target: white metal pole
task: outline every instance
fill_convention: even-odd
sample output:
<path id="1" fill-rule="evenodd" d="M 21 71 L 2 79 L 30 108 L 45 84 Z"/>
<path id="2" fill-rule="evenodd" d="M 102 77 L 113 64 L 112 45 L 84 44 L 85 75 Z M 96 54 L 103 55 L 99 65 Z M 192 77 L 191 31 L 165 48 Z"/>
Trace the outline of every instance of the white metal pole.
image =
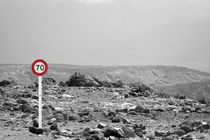
<path id="1" fill-rule="evenodd" d="M 38 92 L 39 96 L 38 94 L 39 98 L 39 106 L 38 110 L 39 120 L 39 128 L 42 128 L 42 76 L 38 76 Z"/>

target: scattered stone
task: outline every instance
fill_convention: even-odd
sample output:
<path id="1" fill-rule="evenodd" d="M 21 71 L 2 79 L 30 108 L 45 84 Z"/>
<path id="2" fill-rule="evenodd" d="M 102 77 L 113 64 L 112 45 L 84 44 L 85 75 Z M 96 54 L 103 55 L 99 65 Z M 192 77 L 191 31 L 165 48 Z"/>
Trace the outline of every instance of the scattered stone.
<path id="1" fill-rule="evenodd" d="M 111 136 L 113 136 L 117 138 L 123 138 L 123 132 L 119 130 L 121 129 L 113 128 L 109 128 L 111 127 L 107 128 L 103 131 L 104 135 L 104 137 L 108 137 L 107 138 Z"/>
<path id="2" fill-rule="evenodd" d="M 201 99 L 200 101 L 199 99 L 199 103 L 203 104 L 207 104 L 206 103 L 205 99 Z"/>
<path id="3" fill-rule="evenodd" d="M 53 118 L 49 120 L 47 124 L 50 125 L 54 124 L 56 122 L 56 118 Z"/>
<path id="4" fill-rule="evenodd" d="M 185 140 L 193 140 L 192 134 L 191 136 L 190 134 L 185 136 L 184 136 L 180 139 Z"/>
<path id="5" fill-rule="evenodd" d="M 42 130 L 44 129 L 32 127 L 29 127 L 29 132 L 31 132 L 31 133 L 39 135 L 39 134 L 43 134 L 44 131 Z"/>
<path id="6" fill-rule="evenodd" d="M 136 136 L 134 131 L 123 126 L 122 129 L 122 130 L 124 133 L 124 137 L 129 138 L 135 138 Z"/>
<path id="7" fill-rule="evenodd" d="M 133 115 L 137 115 L 139 114 L 135 111 L 129 111 L 128 114 Z"/>
<path id="8" fill-rule="evenodd" d="M 55 111 L 53 114 L 54 117 L 52 118 L 55 118 L 57 122 L 64 122 L 68 119 L 67 114 L 66 114 L 61 111 Z"/>
<path id="9" fill-rule="evenodd" d="M 7 80 L 2 80 L 4 81 L 0 81 L 0 87 L 4 87 L 12 84 L 13 83 Z"/>
<path id="10" fill-rule="evenodd" d="M 60 81 L 59 84 L 59 86 L 64 87 L 68 86 L 62 81 Z"/>
<path id="11" fill-rule="evenodd" d="M 97 128 L 102 129 L 108 126 L 107 124 L 103 123 L 99 123 L 97 126 Z"/>
<path id="12" fill-rule="evenodd" d="M 110 140 L 117 140 L 119 139 L 113 136 L 111 136 L 107 139 Z"/>
<path id="13" fill-rule="evenodd" d="M 85 140 L 105 140 L 103 133 L 99 130 L 95 129 L 86 128 L 83 133 L 83 135 L 85 138 Z"/>
<path id="14" fill-rule="evenodd" d="M 174 133 L 179 136 L 182 136 L 186 134 L 186 132 L 184 130 L 180 129 L 179 129 L 174 132 Z"/>
<path id="15" fill-rule="evenodd" d="M 24 98 L 32 98 L 32 94 L 30 93 L 23 93 L 22 96 Z"/>
<path id="16" fill-rule="evenodd" d="M 117 117 L 113 117 L 112 120 L 113 123 L 120 123 L 121 122 L 121 118 Z"/>
<path id="17" fill-rule="evenodd" d="M 28 104 L 28 102 L 27 101 L 22 99 L 19 99 L 15 101 L 19 104 Z"/>
<path id="18" fill-rule="evenodd" d="M 134 84 L 130 84 L 129 87 L 131 92 L 139 93 L 143 93 L 147 91 L 152 91 L 150 88 L 145 85 L 141 83 L 132 83 Z"/>
<path id="19" fill-rule="evenodd" d="M 155 131 L 155 136 L 160 137 L 166 137 L 170 135 L 170 132 L 162 131 Z"/>
<path id="20" fill-rule="evenodd" d="M 50 126 L 50 130 L 59 131 L 60 131 L 60 130 L 57 124 L 55 123 Z"/>
<path id="21" fill-rule="evenodd" d="M 21 116 L 20 117 L 25 119 L 26 118 L 30 116 L 30 113 L 21 113 Z"/>
<path id="22" fill-rule="evenodd" d="M 183 99 L 182 100 L 186 99 L 186 96 L 179 96 L 179 99 Z"/>
<path id="23" fill-rule="evenodd" d="M 116 117 L 116 112 L 114 111 L 109 111 L 108 114 L 108 116 L 112 117 Z"/>
<path id="24" fill-rule="evenodd" d="M 185 131 L 185 133 L 188 133 L 192 131 L 192 130 L 191 126 L 185 125 L 183 125 L 179 128 Z"/>
<path id="25" fill-rule="evenodd" d="M 33 127 L 37 127 L 35 128 L 39 127 L 38 121 L 39 120 L 35 119 L 33 121 Z"/>
<path id="26" fill-rule="evenodd" d="M 129 98 L 129 94 L 124 94 L 124 98 Z"/>
<path id="27" fill-rule="evenodd" d="M 73 115 L 69 115 L 68 118 L 69 121 L 74 121 L 79 119 L 79 117 L 75 114 L 71 114 Z"/>
<path id="28" fill-rule="evenodd" d="M 205 130 L 209 130 L 210 128 L 210 124 L 206 123 L 207 122 L 202 122 L 202 128 Z"/>
<path id="29" fill-rule="evenodd" d="M 141 124 L 135 124 L 133 127 L 136 134 L 137 135 L 140 137 L 143 137 L 147 132 L 145 130 L 146 128 L 147 127 Z"/>
<path id="30" fill-rule="evenodd" d="M 1 88 L 0 89 L 0 99 L 3 98 L 1 99 L 5 99 L 6 95 L 5 91 Z"/>
<path id="31" fill-rule="evenodd" d="M 139 104 L 135 107 L 134 111 L 139 112 L 137 113 L 142 113 L 144 110 L 143 106 Z"/>

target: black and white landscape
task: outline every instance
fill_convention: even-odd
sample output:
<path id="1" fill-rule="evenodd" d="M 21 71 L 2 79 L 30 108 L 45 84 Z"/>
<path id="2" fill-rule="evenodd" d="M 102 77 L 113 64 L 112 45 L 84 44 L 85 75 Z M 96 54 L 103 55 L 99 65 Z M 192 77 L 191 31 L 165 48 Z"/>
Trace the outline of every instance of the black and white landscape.
<path id="1" fill-rule="evenodd" d="M 210 38 L 210 0 L 204 0 L 0 0 L 0 140 L 210 140 Z M 31 64 L 37 59 L 43 59 L 50 65 L 47 74 L 43 76 L 42 87 L 43 95 L 42 100 L 43 128 L 38 128 L 38 77 L 31 72 Z"/>
<path id="2" fill-rule="evenodd" d="M 48 74 L 43 77 L 43 129 L 38 129 L 37 114 L 38 104 L 37 77 L 30 70 L 30 65 L 0 65 L 1 75 L 1 80 L 0 84 L 1 92 L 1 122 L 0 120 L 2 138 L 7 139 L 94 139 L 98 140 L 109 139 L 202 139 L 210 139 L 209 132 L 210 127 L 209 122 L 210 109 L 209 104 L 209 88 L 210 74 L 182 67 L 170 66 L 90 66 L 61 65 L 51 64 L 49 68 Z M 43 136 L 36 136 L 41 133 Z"/>

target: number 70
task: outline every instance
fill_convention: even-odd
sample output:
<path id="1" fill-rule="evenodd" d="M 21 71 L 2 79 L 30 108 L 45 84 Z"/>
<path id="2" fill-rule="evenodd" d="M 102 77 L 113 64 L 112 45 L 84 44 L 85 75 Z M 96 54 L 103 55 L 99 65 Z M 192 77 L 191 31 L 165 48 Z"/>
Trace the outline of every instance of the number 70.
<path id="1" fill-rule="evenodd" d="M 42 70 L 40 71 L 44 71 L 45 67 L 43 64 L 37 64 L 36 67 L 37 71 Z"/>

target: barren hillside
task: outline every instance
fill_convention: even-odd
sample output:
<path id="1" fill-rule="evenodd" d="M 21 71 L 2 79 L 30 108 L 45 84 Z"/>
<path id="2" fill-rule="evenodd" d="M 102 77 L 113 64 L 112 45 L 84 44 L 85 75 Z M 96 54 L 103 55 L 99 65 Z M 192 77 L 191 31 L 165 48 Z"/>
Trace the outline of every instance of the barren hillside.
<path id="1" fill-rule="evenodd" d="M 175 94 L 184 95 L 188 97 L 196 99 L 205 96 L 207 97 L 210 92 L 210 74 L 203 72 L 183 67 L 169 66 L 86 66 L 64 65 L 50 64 L 48 74 L 44 77 L 50 77 L 55 78 L 57 82 L 62 81 L 66 82 L 71 75 L 76 72 L 82 73 L 86 75 L 95 77 L 101 80 L 110 81 L 114 81 L 119 78 L 126 83 L 141 82 L 157 90 L 164 92 L 171 95 L 177 95 Z M 0 80 L 11 79 L 16 81 L 17 83 L 25 85 L 35 82 L 38 79 L 32 73 L 29 65 L 13 65 L 0 65 Z"/>

